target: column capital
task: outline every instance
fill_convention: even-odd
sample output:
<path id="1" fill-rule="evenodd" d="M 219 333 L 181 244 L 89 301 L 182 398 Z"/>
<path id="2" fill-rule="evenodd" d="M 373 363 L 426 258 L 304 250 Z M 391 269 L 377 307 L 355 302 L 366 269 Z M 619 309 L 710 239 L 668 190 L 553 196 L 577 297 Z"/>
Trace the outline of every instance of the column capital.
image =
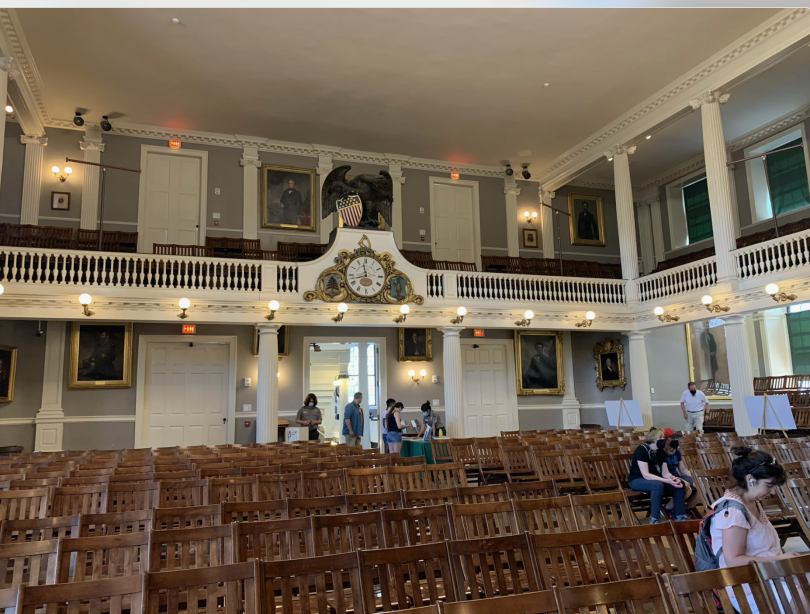
<path id="1" fill-rule="evenodd" d="M 632 341 L 643 340 L 652 331 L 646 330 L 644 331 L 630 331 L 623 333 Z"/>
<path id="2" fill-rule="evenodd" d="M 318 165 L 316 171 L 318 175 L 325 177 L 333 168 L 333 160 L 331 156 L 325 155 L 318 155 Z"/>
<path id="3" fill-rule="evenodd" d="M 626 154 L 630 155 L 634 153 L 636 149 L 636 145 L 615 145 L 604 152 L 604 156 L 609 160 L 613 158 L 618 155 Z"/>
<path id="4" fill-rule="evenodd" d="M 538 186 L 538 195 L 541 200 L 541 202 L 547 204 L 551 205 L 551 201 L 555 196 L 555 191 L 545 190 L 542 186 Z"/>
<path id="5" fill-rule="evenodd" d="M 731 94 L 725 93 L 721 93 L 714 90 L 708 90 L 701 94 L 689 102 L 690 106 L 695 110 L 705 105 L 714 103 L 723 104 L 729 100 Z"/>
<path id="6" fill-rule="evenodd" d="M 38 144 L 44 146 L 46 146 L 48 142 L 48 138 L 44 136 L 28 135 L 21 135 L 20 139 L 22 144 L 26 145 L 31 144 Z"/>
<path id="7" fill-rule="evenodd" d="M 744 315 L 731 315 L 727 316 L 723 316 L 721 318 L 726 325 L 741 325 L 744 323 L 745 317 Z"/>
<path id="8" fill-rule="evenodd" d="M 460 337 L 461 330 L 462 332 L 467 327 L 459 326 L 446 326 L 442 327 L 438 327 L 438 330 L 442 332 L 445 337 Z"/>
<path id="9" fill-rule="evenodd" d="M 256 323 L 255 326 L 259 333 L 259 335 L 266 334 L 277 335 L 279 330 L 284 323 Z"/>
<path id="10" fill-rule="evenodd" d="M 240 160 L 240 166 L 245 167 L 252 167 L 261 168 L 261 162 L 259 159 L 259 155 L 258 148 L 252 147 L 243 147 L 243 154 Z"/>
<path id="11" fill-rule="evenodd" d="M 20 73 L 16 65 L 14 58 L 6 56 L 4 57 L 0 57 L 0 71 L 8 73 L 8 78 L 15 79 L 19 77 Z"/>
<path id="12" fill-rule="evenodd" d="M 262 162 L 258 159 L 253 159 L 249 157 L 244 157 L 240 159 L 240 166 L 245 167 L 250 167 L 261 168 Z"/>
<path id="13" fill-rule="evenodd" d="M 105 143 L 99 141 L 93 140 L 82 140 L 79 144 L 81 151 L 95 151 L 104 152 L 105 148 Z"/>
<path id="14" fill-rule="evenodd" d="M 403 174 L 402 168 L 401 161 L 393 161 L 389 163 L 389 167 L 388 172 L 394 182 L 400 183 L 400 185 L 404 185 L 406 179 Z"/>

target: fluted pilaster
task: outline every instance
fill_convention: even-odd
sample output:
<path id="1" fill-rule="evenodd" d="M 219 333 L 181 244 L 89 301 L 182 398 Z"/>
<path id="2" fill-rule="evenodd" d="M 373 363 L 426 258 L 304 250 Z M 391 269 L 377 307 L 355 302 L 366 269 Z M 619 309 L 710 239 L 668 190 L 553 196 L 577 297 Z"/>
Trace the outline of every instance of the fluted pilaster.
<path id="1" fill-rule="evenodd" d="M 739 315 L 723 316 L 725 324 L 724 329 L 727 349 L 730 385 L 735 429 L 738 435 L 747 436 L 756 434 L 757 425 L 751 425 L 745 408 L 744 397 L 753 395 L 753 376 L 749 348 L 746 338 L 744 326 L 744 317 Z"/>
<path id="2" fill-rule="evenodd" d="M 49 140 L 43 136 L 31 136 L 23 135 L 20 140 L 25 146 L 25 160 L 20 219 L 20 224 L 38 224 L 41 188 L 41 177 L 44 148 Z"/>
<path id="3" fill-rule="evenodd" d="M 461 326 L 446 326 L 438 329 L 443 333 L 444 390 L 445 400 L 445 420 L 448 430 L 448 434 L 453 437 L 464 437 L 463 377 L 460 338 L 460 332 L 465 328 Z"/>
<path id="4" fill-rule="evenodd" d="M 554 237 L 554 212 L 549 208 L 552 204 L 556 192 L 545 190 L 541 186 L 538 191 L 538 195 L 540 199 L 540 212 L 542 239 L 543 258 L 555 258 Z"/>
<path id="5" fill-rule="evenodd" d="M 651 220 L 651 209 L 649 203 L 641 203 L 637 209 L 639 229 L 640 248 L 641 252 L 643 269 L 645 274 L 651 273 L 656 267 L 655 260 L 654 239 Z"/>
<path id="6" fill-rule="evenodd" d="M 648 430 L 653 424 L 650 385 L 645 336 L 649 331 L 632 331 L 627 334 L 629 341 L 629 356 L 631 391 L 633 400 L 638 401 L 640 407 L 643 425 Z"/>
<path id="7" fill-rule="evenodd" d="M 504 176 L 505 213 L 506 217 L 507 243 L 508 257 L 519 257 L 519 237 L 517 205 L 517 197 L 520 193 L 520 189 L 517 185 L 516 180 L 514 176 Z"/>
<path id="8" fill-rule="evenodd" d="M 322 213 L 322 206 L 321 197 L 324 181 L 333 168 L 332 156 L 320 155 L 317 169 L 317 173 L 319 178 L 319 190 L 317 200 L 318 206 L 316 212 L 316 216 L 320 221 L 320 240 L 323 245 L 329 243 L 329 237 L 334 225 L 335 214 L 330 214 L 328 217 L 321 219 Z"/>
<path id="9" fill-rule="evenodd" d="M 570 429 L 580 428 L 580 404 L 576 396 L 574 375 L 573 356 L 570 331 L 563 331 L 563 338 L 564 388 L 564 395 L 562 400 L 563 422 L 563 428 Z"/>
<path id="10" fill-rule="evenodd" d="M 394 239 L 398 249 L 402 249 L 403 234 L 402 229 L 403 210 L 402 205 L 402 185 L 406 182 L 402 170 L 401 162 L 393 163 L 389 163 L 389 173 L 393 181 L 392 223 L 392 228 Z"/>
<path id="11" fill-rule="evenodd" d="M 42 452 L 62 451 L 63 447 L 64 413 L 62 406 L 62 400 L 65 359 L 66 335 L 66 322 L 52 320 L 47 322 L 43 376 L 42 400 L 41 407 L 35 417 L 35 452 Z"/>
<path id="12" fill-rule="evenodd" d="M 0 57 L 0 98 L 4 103 L 8 98 L 8 80 L 12 77 L 13 65 L 13 59 L 10 57 Z M 2 169 L 4 149 L 5 125 L 5 118 L 0 124 L 0 169 Z"/>
<path id="13" fill-rule="evenodd" d="M 638 278 L 638 253 L 636 241 L 632 186 L 629 168 L 629 155 L 635 152 L 636 146 L 615 146 L 604 155 L 612 160 L 614 168 L 614 180 L 622 274 L 623 278 L 627 280 L 634 280 Z M 628 303 L 634 303 L 638 301 L 635 281 L 627 283 L 627 297 Z"/>
<path id="14" fill-rule="evenodd" d="M 258 148 L 252 147 L 244 147 L 240 164 L 243 168 L 243 238 L 254 240 L 258 238 L 259 200 L 259 170 L 262 164 L 259 158 Z"/>
<path id="15" fill-rule="evenodd" d="M 278 331 L 281 325 L 280 323 L 267 324 L 256 324 L 259 336 L 259 347 L 257 385 L 257 402 L 256 443 L 262 443 L 276 442 L 278 438 Z"/>

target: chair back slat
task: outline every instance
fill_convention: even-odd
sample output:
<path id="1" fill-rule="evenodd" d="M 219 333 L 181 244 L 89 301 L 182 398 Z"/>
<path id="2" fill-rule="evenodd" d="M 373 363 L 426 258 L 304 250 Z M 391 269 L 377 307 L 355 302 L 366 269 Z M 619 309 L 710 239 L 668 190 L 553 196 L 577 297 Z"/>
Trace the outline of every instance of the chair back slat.
<path id="1" fill-rule="evenodd" d="M 689 572 L 688 567 L 682 556 L 670 523 L 659 523 L 650 525 L 627 527 L 612 527 L 604 529 L 607 535 L 614 561 L 623 579 L 650 577 L 656 574 L 668 573 L 672 574 Z"/>
<path id="2" fill-rule="evenodd" d="M 448 510 L 448 506 L 440 505 L 399 509 L 384 509 L 382 514 L 385 548 L 408 546 L 428 543 L 441 542 L 452 538 L 452 524 Z"/>
<path id="3" fill-rule="evenodd" d="M 371 549 L 383 547 L 384 541 L 384 535 L 381 511 L 370 511 L 366 512 L 337 515 L 321 515 L 311 516 L 315 551 L 317 556 L 350 552 L 360 549 Z"/>
<path id="4" fill-rule="evenodd" d="M 237 522 L 232 524 L 234 551 L 236 562 L 246 562 L 254 559 L 273 560 L 288 560 L 314 556 L 314 549 L 312 525 L 310 517 L 288 519 L 248 522 Z"/>
<path id="5" fill-rule="evenodd" d="M 43 612 L 67 612 L 71 613 L 86 612 L 107 612 L 111 614 L 122 614 L 140 612 L 141 606 L 142 583 L 143 579 L 139 574 L 117 578 L 83 582 L 42 586 L 25 586 L 20 589 L 16 614 L 33 614 Z"/>
<path id="6" fill-rule="evenodd" d="M 56 568 L 58 539 L 0 545 L 0 589 L 14 589 L 24 584 L 31 586 L 46 584 L 53 584 L 56 580 Z"/>
<path id="7" fill-rule="evenodd" d="M 146 509 L 121 512 L 111 512 L 100 514 L 87 514 L 81 516 L 79 531 L 79 537 L 87 537 L 142 532 L 149 532 L 152 527 L 152 509 Z"/>
<path id="8" fill-rule="evenodd" d="M 24 490 L 18 490 L 0 491 L 0 520 L 11 520 L 47 517 L 50 503 L 52 490 L 47 487 Z"/>
<path id="9" fill-rule="evenodd" d="M 221 510 L 221 518 L 223 523 L 228 524 L 234 522 L 249 522 L 282 519 L 288 517 L 287 507 L 289 500 L 269 500 L 266 501 L 227 502 L 220 504 Z"/>
<path id="10" fill-rule="evenodd" d="M 617 581 L 619 576 L 612 558 L 604 530 L 594 529 L 588 531 L 536 534 L 529 537 L 534 549 L 535 560 L 539 569 L 541 585 L 545 588 L 578 586 Z"/>
<path id="11" fill-rule="evenodd" d="M 148 563 L 148 545 L 149 535 L 145 531 L 127 534 L 72 538 L 61 538 L 58 545 L 57 564 L 57 581 L 61 583 L 108 579 L 124 576 L 138 575 L 146 571 Z"/>
<path id="12" fill-rule="evenodd" d="M 654 612 L 658 614 L 673 614 L 669 606 L 668 594 L 660 576 L 584 586 L 560 588 L 557 593 L 560 614 L 583 614 L 587 612 L 607 613 L 614 612 L 625 614 L 641 614 L 645 612 Z M 701 610 L 695 610 L 696 614 Z"/>
<path id="13" fill-rule="evenodd" d="M 671 594 L 675 601 L 675 606 L 680 613 L 689 612 L 711 614 L 739 612 L 743 614 L 752 614 L 752 604 L 761 613 L 773 611 L 769 606 L 765 592 L 754 565 L 746 565 L 685 574 L 668 576 L 667 578 Z M 722 610 L 716 605 L 719 598 Z"/>
<path id="14" fill-rule="evenodd" d="M 453 533 L 456 539 L 492 538 L 515 534 L 520 532 L 511 501 L 501 501 L 484 503 L 458 504 L 447 506 L 451 509 Z"/>
<path id="15" fill-rule="evenodd" d="M 519 500 L 513 500 L 513 505 L 520 529 L 533 534 L 544 534 L 577 531 L 577 526 L 570 496 L 564 496 L 551 498 Z"/>
<path id="16" fill-rule="evenodd" d="M 222 524 L 222 507 L 216 503 L 211 505 L 187 507 L 155 508 L 152 512 L 152 527 L 157 530 L 203 527 Z"/>
<path id="17" fill-rule="evenodd" d="M 636 517 L 631 509 L 624 492 L 616 492 L 585 495 L 572 495 L 571 500 L 578 531 L 595 528 L 633 526 L 637 525 Z"/>
<path id="18" fill-rule="evenodd" d="M 346 495 L 336 495 L 332 496 L 291 499 L 287 500 L 288 517 L 292 518 L 301 516 L 343 514 L 347 513 L 347 508 Z"/>
<path id="19" fill-rule="evenodd" d="M 149 571 L 155 572 L 170 571 L 178 569 L 195 569 L 225 565 L 233 563 L 232 532 L 230 524 L 206 527 L 159 530 L 151 530 L 149 537 Z"/>
<path id="20" fill-rule="evenodd" d="M 0 544 L 33 542 L 54 539 L 61 537 L 74 537 L 78 536 L 80 520 L 80 515 L 72 515 L 38 519 L 8 520 L 0 522 Z"/>

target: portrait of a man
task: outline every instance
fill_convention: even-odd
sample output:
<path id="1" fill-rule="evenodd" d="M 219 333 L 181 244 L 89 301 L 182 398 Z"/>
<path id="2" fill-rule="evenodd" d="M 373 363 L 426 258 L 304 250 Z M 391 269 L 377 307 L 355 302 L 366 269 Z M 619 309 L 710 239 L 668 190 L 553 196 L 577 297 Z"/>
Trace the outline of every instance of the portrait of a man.
<path id="1" fill-rule="evenodd" d="M 431 329 L 423 328 L 399 328 L 399 361 L 432 361 L 431 336 Z"/>
<path id="2" fill-rule="evenodd" d="M 570 228 L 571 240 L 572 245 L 579 244 L 583 245 L 604 246 L 605 244 L 602 204 L 602 196 L 577 194 L 569 193 Z"/>
<path id="3" fill-rule="evenodd" d="M 518 379 L 518 394 L 562 394 L 564 390 L 563 378 L 559 368 L 562 363 L 562 335 L 555 332 L 526 333 L 515 331 L 517 350 L 516 355 Z"/>
<path id="4" fill-rule="evenodd" d="M 9 346 L 0 346 L 0 402 L 9 402 L 13 400 L 14 383 L 16 368 L 17 348 Z"/>
<path id="5" fill-rule="evenodd" d="M 262 228 L 281 228 L 297 230 L 315 230 L 315 169 L 288 167 L 262 164 Z"/>
<path id="6" fill-rule="evenodd" d="M 707 320 L 694 322 L 686 325 L 687 343 L 690 379 L 696 382 L 698 390 L 703 391 L 708 398 L 730 398 L 730 384 L 727 348 L 725 334 L 725 323 L 722 318 L 711 318 Z"/>
<path id="7" fill-rule="evenodd" d="M 610 381 L 619 379 L 618 366 L 618 357 L 614 354 L 606 354 L 602 356 L 602 372 L 603 380 L 607 380 Z"/>
<path id="8" fill-rule="evenodd" d="M 132 323 L 110 323 L 94 324 L 73 322 L 71 343 L 70 388 L 131 387 L 131 355 Z"/>
<path id="9" fill-rule="evenodd" d="M 627 381 L 624 370 L 624 349 L 620 340 L 607 338 L 603 342 L 597 343 L 593 350 L 593 354 L 595 361 L 595 370 L 597 374 L 596 381 L 596 386 L 600 391 L 607 387 L 611 388 L 620 387 L 623 389 L 626 387 Z"/>

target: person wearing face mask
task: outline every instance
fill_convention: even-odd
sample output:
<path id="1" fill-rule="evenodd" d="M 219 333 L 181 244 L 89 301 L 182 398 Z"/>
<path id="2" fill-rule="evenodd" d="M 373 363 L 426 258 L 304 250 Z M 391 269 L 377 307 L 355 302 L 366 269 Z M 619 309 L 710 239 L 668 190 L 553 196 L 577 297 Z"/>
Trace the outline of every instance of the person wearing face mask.
<path id="1" fill-rule="evenodd" d="M 432 408 L 429 402 L 425 402 L 421 407 L 423 421 L 419 431 L 418 436 L 427 441 L 436 437 L 438 429 L 442 427 L 439 417 L 432 410 Z"/>
<path id="2" fill-rule="evenodd" d="M 665 493 L 671 492 L 677 521 L 690 520 L 685 511 L 683 484 L 679 478 L 670 474 L 667 463 L 663 462 L 658 453 L 665 448 L 664 431 L 653 426 L 645 436 L 644 443 L 638 446 L 632 456 L 628 478 L 628 484 L 631 489 L 640 492 L 649 492 L 651 501 L 650 516 L 650 524 L 654 524 L 659 522 L 662 501 Z"/>
<path id="3" fill-rule="evenodd" d="M 746 565 L 750 562 L 775 561 L 802 555 L 797 552 L 783 553 L 777 532 L 767 517 L 760 501 L 778 496 L 777 488 L 786 481 L 786 474 L 783 467 L 770 455 L 762 451 L 754 451 L 746 446 L 733 450 L 737 458 L 733 461 L 731 472 L 736 482 L 734 487 L 725 491 L 724 495 L 713 504 L 712 508 L 716 508 L 721 501 L 729 500 L 730 505 L 712 515 L 710 530 L 712 548 L 720 568 Z M 759 614 L 748 584 L 742 586 L 751 607 L 751 614 Z M 735 610 L 742 611 L 732 590 L 728 587 L 728 595 Z"/>
<path id="4" fill-rule="evenodd" d="M 659 453 L 661 460 L 666 463 L 668 469 L 670 474 L 680 479 L 684 488 L 684 496 L 685 506 L 687 510 L 692 510 L 697 503 L 699 498 L 698 494 L 694 489 L 694 481 L 690 471 L 683 459 L 681 451 L 679 449 L 679 439 L 681 434 L 670 428 L 665 428 L 663 434 L 666 446 Z M 674 501 L 670 500 L 663 509 L 672 517 L 674 513 Z"/>
<path id="5" fill-rule="evenodd" d="M 685 422 L 684 431 L 688 433 L 695 429 L 701 434 L 703 434 L 703 424 L 705 415 L 709 410 L 709 404 L 708 400 L 703 392 L 697 389 L 695 382 L 690 381 L 680 400 L 680 404 Z"/>
<path id="6" fill-rule="evenodd" d="M 304 405 L 298 411 L 294 421 L 301 426 L 309 426 L 308 440 L 315 440 L 319 439 L 318 425 L 322 423 L 322 416 L 321 411 L 317 406 L 317 397 L 311 393 L 304 399 Z"/>

